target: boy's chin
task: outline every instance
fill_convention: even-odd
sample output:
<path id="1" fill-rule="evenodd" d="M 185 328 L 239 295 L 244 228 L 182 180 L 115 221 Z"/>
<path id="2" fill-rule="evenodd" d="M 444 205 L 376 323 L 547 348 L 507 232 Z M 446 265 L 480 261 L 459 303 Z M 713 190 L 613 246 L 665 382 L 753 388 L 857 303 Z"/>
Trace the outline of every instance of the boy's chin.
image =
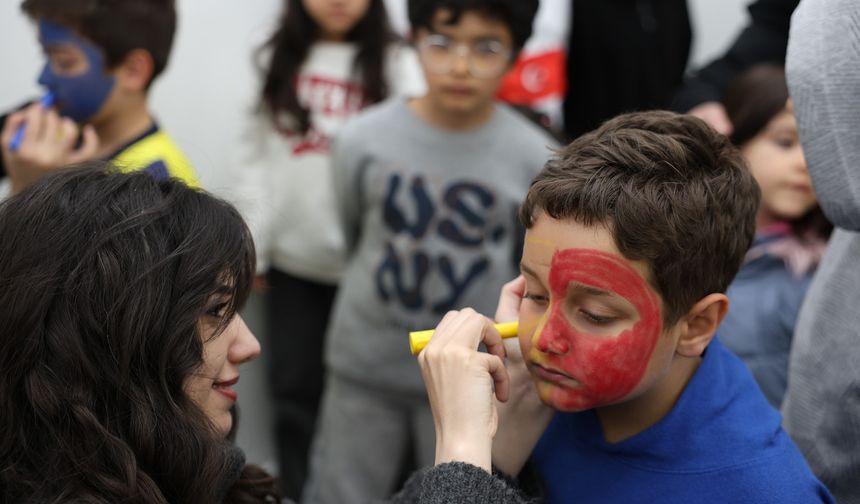
<path id="1" fill-rule="evenodd" d="M 574 413 L 584 411 L 601 405 L 596 403 L 590 398 L 585 396 L 581 390 L 577 390 L 573 388 L 556 385 L 536 378 L 535 382 L 539 397 L 543 403 L 557 411 Z"/>
<path id="2" fill-rule="evenodd" d="M 471 116 L 482 111 L 485 102 L 475 97 L 463 97 L 449 96 L 441 100 L 441 104 L 446 113 L 455 116 L 462 116 L 466 117 Z"/>

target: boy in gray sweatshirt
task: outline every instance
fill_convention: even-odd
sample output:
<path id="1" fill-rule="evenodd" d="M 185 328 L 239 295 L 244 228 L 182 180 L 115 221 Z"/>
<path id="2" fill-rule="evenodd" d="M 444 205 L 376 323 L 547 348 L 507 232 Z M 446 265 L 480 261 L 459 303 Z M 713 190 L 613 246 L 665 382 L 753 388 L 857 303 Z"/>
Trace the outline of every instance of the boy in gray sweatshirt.
<path id="1" fill-rule="evenodd" d="M 394 490 L 410 444 L 419 467 L 433 464 L 435 453 L 433 420 L 418 366 L 409 351 L 407 332 L 434 327 L 447 311 L 472 306 L 491 313 L 502 285 L 517 275 L 522 231 L 516 223 L 516 211 L 534 176 L 540 171 L 554 143 L 548 135 L 509 108 L 494 102 L 495 91 L 530 34 L 538 0 L 411 0 L 408 7 L 414 38 L 428 86 L 427 96 L 412 100 L 396 98 L 371 108 L 343 128 L 332 149 L 336 199 L 339 203 L 350 256 L 335 304 L 327 338 L 326 361 L 329 371 L 318 428 L 311 455 L 311 474 L 304 493 L 304 503 L 338 504 L 384 498 Z"/>

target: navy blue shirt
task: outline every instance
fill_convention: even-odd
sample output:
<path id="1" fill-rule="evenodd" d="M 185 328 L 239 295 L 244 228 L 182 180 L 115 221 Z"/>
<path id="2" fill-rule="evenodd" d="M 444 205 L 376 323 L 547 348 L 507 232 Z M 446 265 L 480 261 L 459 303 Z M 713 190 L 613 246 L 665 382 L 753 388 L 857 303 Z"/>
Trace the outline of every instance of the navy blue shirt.
<path id="1" fill-rule="evenodd" d="M 607 443 L 594 410 L 577 413 L 557 413 L 535 450 L 533 458 L 544 485 L 547 503 L 662 503 L 795 503 L 834 502 L 828 491 L 812 474 L 801 454 L 780 426 L 781 416 L 767 402 L 744 364 L 714 338 L 704 355 L 701 364 L 672 410 L 661 421 L 638 434 L 618 443 Z"/>

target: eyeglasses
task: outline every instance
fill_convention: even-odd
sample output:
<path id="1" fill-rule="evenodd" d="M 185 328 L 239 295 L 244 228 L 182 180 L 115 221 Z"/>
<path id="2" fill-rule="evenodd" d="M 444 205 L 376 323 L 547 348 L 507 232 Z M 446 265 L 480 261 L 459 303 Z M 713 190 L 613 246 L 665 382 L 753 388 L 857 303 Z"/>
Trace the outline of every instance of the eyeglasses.
<path id="1" fill-rule="evenodd" d="M 427 71 L 437 74 L 445 74 L 450 72 L 460 57 L 466 57 L 468 70 L 473 77 L 480 78 L 489 78 L 501 76 L 507 68 L 512 51 L 496 40 L 485 40 L 476 42 L 472 44 L 460 43 L 455 43 L 447 36 L 435 34 L 425 37 L 418 45 L 419 53 Z"/>

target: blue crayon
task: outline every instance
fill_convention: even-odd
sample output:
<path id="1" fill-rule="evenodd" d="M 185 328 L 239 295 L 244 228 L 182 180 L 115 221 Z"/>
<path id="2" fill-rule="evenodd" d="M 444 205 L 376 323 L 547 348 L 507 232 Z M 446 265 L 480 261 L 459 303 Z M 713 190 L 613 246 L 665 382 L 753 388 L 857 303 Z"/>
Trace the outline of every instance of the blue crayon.
<path id="1" fill-rule="evenodd" d="M 9 145 L 10 151 L 14 152 L 18 150 L 25 134 L 26 126 L 26 122 L 18 128 Z M 54 95 L 49 90 L 40 101 L 43 108 L 50 108 L 54 102 Z"/>

